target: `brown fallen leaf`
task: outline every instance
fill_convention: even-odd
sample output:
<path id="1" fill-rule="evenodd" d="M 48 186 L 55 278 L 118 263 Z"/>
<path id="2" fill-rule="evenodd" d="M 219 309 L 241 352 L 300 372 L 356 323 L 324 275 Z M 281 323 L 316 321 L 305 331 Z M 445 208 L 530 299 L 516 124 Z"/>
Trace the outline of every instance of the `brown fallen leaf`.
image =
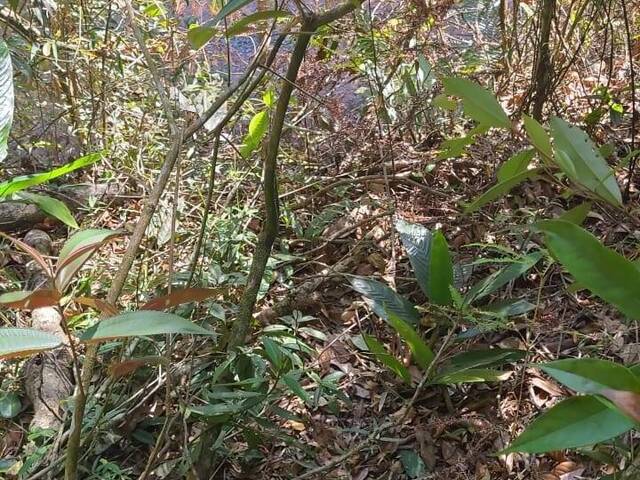
<path id="1" fill-rule="evenodd" d="M 219 293 L 219 289 L 197 288 L 188 288 L 184 289 L 176 290 L 169 294 L 152 299 L 141 307 L 140 310 L 162 310 L 186 303 L 193 302 L 199 302 L 207 299 Z"/>

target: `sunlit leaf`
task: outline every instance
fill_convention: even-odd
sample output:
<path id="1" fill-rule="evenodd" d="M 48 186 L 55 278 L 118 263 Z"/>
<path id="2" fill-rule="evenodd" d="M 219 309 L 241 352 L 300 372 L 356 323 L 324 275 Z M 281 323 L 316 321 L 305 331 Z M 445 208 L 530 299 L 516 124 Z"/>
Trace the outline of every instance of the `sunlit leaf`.
<path id="1" fill-rule="evenodd" d="M 247 134 L 244 139 L 243 145 L 239 149 L 240 153 L 244 158 L 248 158 L 260 145 L 262 139 L 268 130 L 269 126 L 269 115 L 267 111 L 260 111 L 250 121 Z"/>
<path id="2" fill-rule="evenodd" d="M 503 164 L 502 164 L 497 173 L 498 182 L 503 182 L 521 173 L 526 171 L 535 154 L 535 150 L 531 149 L 527 149 L 517 153 L 511 157 Z"/>
<path id="3" fill-rule="evenodd" d="M 551 144 L 549 136 L 542 126 L 534 119 L 526 115 L 523 115 L 523 119 L 526 132 L 529 139 L 532 144 L 543 157 L 548 160 L 552 159 L 553 155 Z"/>
<path id="4" fill-rule="evenodd" d="M 453 371 L 440 374 L 432 380 L 432 384 L 454 384 L 469 383 L 492 382 L 499 382 L 508 379 L 512 374 L 512 372 L 507 372 L 490 369 L 478 369 L 472 368 L 457 371 Z"/>
<path id="5" fill-rule="evenodd" d="M 420 287 L 427 296 L 428 292 L 427 287 L 429 273 L 430 254 L 431 240 L 432 236 L 430 231 L 423 226 L 409 223 L 399 218 L 396 222 L 395 227 L 406 250 L 417 280 Z"/>
<path id="6" fill-rule="evenodd" d="M 434 354 L 430 347 L 426 344 L 417 332 L 406 322 L 391 311 L 387 310 L 387 316 L 390 324 L 409 346 L 416 362 L 425 371 L 434 359 Z"/>
<path id="7" fill-rule="evenodd" d="M 167 334 L 215 335 L 215 333 L 177 315 L 163 312 L 140 310 L 142 311 L 127 312 L 99 321 L 93 326 L 84 331 L 78 338 L 84 342 L 97 342 L 115 338 Z"/>
<path id="8" fill-rule="evenodd" d="M 35 174 L 15 177 L 7 181 L 0 183 L 0 197 L 7 196 L 22 190 L 28 187 L 45 183 L 56 178 L 92 164 L 96 162 L 102 158 L 103 152 L 97 152 L 79 158 L 73 161 L 49 171 Z"/>
<path id="9" fill-rule="evenodd" d="M 5 42 L 0 39 L 0 163 L 7 157 L 7 144 L 12 124 L 14 108 L 14 99 L 13 76 L 11 56 L 8 48 Z"/>
<path id="10" fill-rule="evenodd" d="M 105 243 L 113 239 L 122 235 L 122 232 L 103 229 L 88 229 L 76 233 L 67 240 L 61 250 L 56 266 L 56 274 L 55 278 L 57 288 L 62 292 L 68 285 L 73 277 L 86 261 Z"/>
<path id="11" fill-rule="evenodd" d="M 28 192 L 18 192 L 17 197 L 22 199 L 29 203 L 37 205 L 41 210 L 65 224 L 73 228 L 79 228 L 77 223 L 71 212 L 64 202 L 61 201 L 46 195 L 35 194 Z"/>
<path id="12" fill-rule="evenodd" d="M 482 125 L 505 128 L 509 129 L 511 126 L 510 120 L 496 99 L 494 95 L 474 82 L 463 78 L 446 78 L 442 80 L 447 94 L 461 98 L 465 114 L 475 120 Z"/>
<path id="13" fill-rule="evenodd" d="M 229 37 L 244 33 L 250 30 L 253 24 L 267 20 L 275 20 L 293 16 L 290 12 L 282 10 L 268 10 L 266 11 L 259 11 L 244 17 L 233 24 L 226 31 L 226 35 Z"/>

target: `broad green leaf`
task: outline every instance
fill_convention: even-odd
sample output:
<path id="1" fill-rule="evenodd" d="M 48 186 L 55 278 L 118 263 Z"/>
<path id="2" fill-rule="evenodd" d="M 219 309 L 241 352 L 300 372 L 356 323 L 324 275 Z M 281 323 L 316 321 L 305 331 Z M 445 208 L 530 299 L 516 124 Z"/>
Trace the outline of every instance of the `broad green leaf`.
<path id="1" fill-rule="evenodd" d="M 248 158 L 260 145 L 262 139 L 268 130 L 269 124 L 269 115 L 267 111 L 260 111 L 250 121 L 248 129 L 248 134 L 245 136 L 243 145 L 240 147 L 239 151 L 243 158 Z"/>
<path id="2" fill-rule="evenodd" d="M 9 419 L 15 417 L 21 412 L 22 406 L 20 399 L 18 395 L 14 393 L 8 393 L 0 395 L 0 417 Z"/>
<path id="3" fill-rule="evenodd" d="M 28 202 L 36 205 L 43 211 L 49 215 L 59 220 L 63 223 L 72 228 L 79 228 L 78 224 L 66 204 L 61 201 L 46 195 L 35 194 L 27 192 L 19 192 L 16 196 Z"/>
<path id="4" fill-rule="evenodd" d="M 146 336 L 164 334 L 214 335 L 215 333 L 177 315 L 163 312 L 139 310 L 141 311 L 126 312 L 100 321 L 83 332 L 78 338 L 84 342 L 98 342 L 115 338 L 138 336 Z"/>
<path id="5" fill-rule="evenodd" d="M 475 140 L 475 135 L 465 135 L 465 136 L 448 139 L 442 142 L 439 147 L 439 151 L 437 155 L 437 159 L 442 160 L 460 157 L 466 152 L 466 147 L 472 144 Z"/>
<path id="6" fill-rule="evenodd" d="M 82 266 L 102 245 L 110 240 L 122 235 L 122 232 L 104 229 L 89 229 L 78 232 L 69 238 L 61 249 L 56 266 L 56 271 L 55 280 L 56 286 L 61 292 L 65 290 L 73 277 Z"/>
<path id="7" fill-rule="evenodd" d="M 247 32 L 253 24 L 267 20 L 275 20 L 293 16 L 290 12 L 282 10 L 268 10 L 266 11 L 259 11 L 249 15 L 237 21 L 226 30 L 227 37 L 235 36 L 236 35 Z"/>
<path id="8" fill-rule="evenodd" d="M 363 333 L 363 338 L 369 350 L 375 357 L 379 361 L 384 365 L 395 373 L 407 383 L 410 383 L 411 379 L 409 372 L 400 361 L 387 351 L 387 349 L 373 337 Z"/>
<path id="9" fill-rule="evenodd" d="M 469 369 L 475 369 L 481 367 L 485 367 L 501 365 L 507 363 L 517 362 L 525 357 L 526 352 L 522 350 L 512 349 L 504 349 L 497 348 L 493 349 L 470 350 L 456 355 L 450 359 L 445 371 L 447 373 Z"/>
<path id="10" fill-rule="evenodd" d="M 563 213 L 559 218 L 559 220 L 563 220 L 577 225 L 581 225 L 584 221 L 591 210 L 592 204 L 591 202 L 583 202 L 577 206 Z"/>
<path id="11" fill-rule="evenodd" d="M 622 203 L 621 193 L 612 169 L 600 154 L 587 134 L 579 128 L 571 125 L 560 118 L 555 117 L 550 122 L 551 130 L 554 140 L 555 161 L 567 176 L 572 180 L 606 201 L 619 207 Z"/>
<path id="12" fill-rule="evenodd" d="M 190 27 L 187 32 L 187 37 L 192 47 L 196 50 L 200 49 L 209 42 L 209 40 L 219 31 L 208 23 L 203 25 L 195 26 Z"/>
<path id="13" fill-rule="evenodd" d="M 390 324 L 409 346 L 414 358 L 416 362 L 425 371 L 434 359 L 434 354 L 429 346 L 425 343 L 417 332 L 406 322 L 401 319 L 391 311 L 387 310 L 388 320 Z"/>
<path id="14" fill-rule="evenodd" d="M 414 305 L 387 286 L 377 281 L 362 277 L 352 277 L 350 281 L 353 289 L 368 299 L 373 310 L 379 317 L 388 321 L 386 311 L 392 311 L 400 318 L 410 324 L 414 325 L 418 323 L 420 318 L 419 314 Z"/>
<path id="15" fill-rule="evenodd" d="M 525 273 L 538 263 L 542 256 L 541 252 L 534 252 L 523 256 L 515 262 L 496 271 L 477 283 L 469 290 L 465 296 L 467 303 L 470 304 L 489 295 Z"/>
<path id="16" fill-rule="evenodd" d="M 263 337 L 262 340 L 263 347 L 267 356 L 267 357 L 272 364 L 276 371 L 280 371 L 283 367 L 285 359 L 285 355 L 280 344 L 272 339 L 268 337 Z"/>
<path id="17" fill-rule="evenodd" d="M 0 357 L 5 359 L 25 356 L 59 347 L 62 343 L 61 339 L 55 335 L 38 330 L 33 329 L 13 328 L 0 328 Z"/>
<path id="18" fill-rule="evenodd" d="M 498 182 L 503 182 L 513 177 L 514 176 L 526 171 L 535 154 L 535 149 L 528 149 L 517 153 L 507 160 L 499 169 L 497 173 Z"/>
<path id="19" fill-rule="evenodd" d="M 457 102 L 450 99 L 444 94 L 440 94 L 433 97 L 432 104 L 436 106 L 445 110 L 451 111 L 455 110 L 457 106 Z"/>
<path id="20" fill-rule="evenodd" d="M 446 78 L 442 80 L 447 94 L 461 98 L 463 103 L 464 113 L 482 125 L 510 129 L 511 125 L 510 120 L 496 99 L 494 95 L 474 82 L 463 78 Z"/>
<path id="21" fill-rule="evenodd" d="M 493 186 L 471 202 L 466 205 L 464 209 L 464 213 L 471 213 L 477 211 L 485 205 L 507 194 L 512 189 L 524 181 L 535 177 L 542 170 L 539 168 L 524 171 L 504 181 L 502 181 Z"/>
<path id="22" fill-rule="evenodd" d="M 490 369 L 475 369 L 465 369 L 457 371 L 443 373 L 434 378 L 431 383 L 448 385 L 464 383 L 497 382 L 503 381 L 507 379 L 511 376 L 512 372 L 507 372 Z"/>
<path id="23" fill-rule="evenodd" d="M 539 365 L 541 369 L 561 383 L 579 393 L 600 394 L 607 389 L 640 393 L 640 380 L 627 368 L 621 365 L 607 360 L 592 358 L 583 358 L 581 359 L 567 359 L 549 362 Z"/>
<path id="24" fill-rule="evenodd" d="M 300 384 L 294 372 L 289 372 L 282 377 L 282 381 L 286 384 L 293 393 L 306 403 L 311 403 L 311 398 L 309 395 Z"/>
<path id="25" fill-rule="evenodd" d="M 433 236 L 431 250 L 431 255 L 429 267 L 429 276 L 427 285 L 429 301 L 439 305 L 450 305 L 452 302 L 450 287 L 454 283 L 453 274 L 453 267 L 448 245 L 444 236 L 441 231 L 436 231 Z"/>
<path id="26" fill-rule="evenodd" d="M 96 152 L 79 158 L 73 161 L 49 171 L 30 175 L 19 176 L 7 181 L 0 183 L 0 198 L 7 196 L 29 187 L 45 183 L 56 178 L 92 164 L 96 162 L 102 158 L 103 152 Z"/>
<path id="27" fill-rule="evenodd" d="M 531 143 L 536 149 L 545 159 L 550 160 L 553 158 L 553 154 L 549 136 L 543 127 L 534 119 L 526 115 L 523 115 L 523 121 L 527 135 Z"/>
<path id="28" fill-rule="evenodd" d="M 610 408 L 594 396 L 577 396 L 565 400 L 556 405 L 532 422 L 520 436 L 506 449 L 500 453 L 516 452 L 539 453 L 593 445 L 618 436 L 632 429 L 636 425 L 633 421 L 614 409 Z"/>
<path id="29" fill-rule="evenodd" d="M 60 294 L 57 290 L 45 289 L 40 289 L 33 291 L 28 290 L 8 292 L 0 294 L 0 306 L 7 308 L 13 308 L 30 310 L 50 306 L 57 306 L 60 299 Z"/>
<path id="30" fill-rule="evenodd" d="M 536 223 L 535 228 L 545 234 L 545 244 L 558 261 L 572 274 L 576 281 L 604 300 L 611 303 L 632 319 L 640 319 L 640 270 L 631 262 L 613 250 L 606 247 L 593 235 L 575 224 L 561 220 L 549 220 Z"/>
<path id="31" fill-rule="evenodd" d="M 14 108 L 14 99 L 13 76 L 11 57 L 7 46 L 5 42 L 0 39 L 0 163 L 7 157 L 7 144 L 12 124 Z"/>
<path id="32" fill-rule="evenodd" d="M 253 2 L 253 0 L 229 0 L 220 10 L 210 22 L 215 25 L 216 24 L 231 14 L 249 4 Z"/>
<path id="33" fill-rule="evenodd" d="M 427 286 L 429 275 L 430 251 L 432 235 L 430 231 L 423 226 L 406 222 L 399 218 L 396 222 L 395 227 L 406 250 L 417 280 L 420 287 L 427 296 L 428 294 Z"/>

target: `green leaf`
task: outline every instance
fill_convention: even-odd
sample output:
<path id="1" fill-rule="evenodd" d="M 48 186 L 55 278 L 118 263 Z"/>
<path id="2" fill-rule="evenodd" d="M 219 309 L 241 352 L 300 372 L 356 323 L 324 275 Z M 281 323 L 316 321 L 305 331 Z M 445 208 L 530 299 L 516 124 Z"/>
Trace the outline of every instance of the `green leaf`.
<path id="1" fill-rule="evenodd" d="M 559 220 L 563 220 L 577 225 L 581 225 L 587 217 L 589 212 L 591 211 L 592 206 L 592 202 L 583 202 L 575 207 L 563 213 L 559 218 Z"/>
<path id="2" fill-rule="evenodd" d="M 420 317 L 414 305 L 387 286 L 380 282 L 362 277 L 352 277 L 350 281 L 353 289 L 368 299 L 374 312 L 380 317 L 388 321 L 386 311 L 392 311 L 400 318 L 410 324 L 414 325 L 419 322 Z"/>
<path id="3" fill-rule="evenodd" d="M 227 29 L 226 33 L 227 37 L 235 36 L 236 35 L 247 32 L 250 28 L 252 24 L 266 20 L 275 20 L 293 16 L 290 12 L 282 10 L 268 10 L 266 11 L 258 11 L 243 18 L 236 22 Z"/>
<path id="4" fill-rule="evenodd" d="M 429 277 L 427 287 L 430 301 L 439 305 L 450 305 L 452 302 L 450 287 L 454 283 L 453 274 L 453 266 L 447 242 L 441 231 L 436 231 L 432 238 L 431 255 L 429 269 Z"/>
<path id="5" fill-rule="evenodd" d="M 73 161 L 49 171 L 30 175 L 19 176 L 7 181 L 0 183 L 0 198 L 10 195 L 26 188 L 47 182 L 56 178 L 92 164 L 96 162 L 102 158 L 103 152 L 96 152 L 79 158 Z"/>
<path id="6" fill-rule="evenodd" d="M 481 311 L 496 315 L 498 317 L 505 318 L 515 316 L 522 315 L 535 309 L 537 306 L 524 299 L 509 299 L 507 300 L 499 301 L 488 304 L 481 307 Z"/>
<path id="7" fill-rule="evenodd" d="M 542 169 L 537 168 L 535 169 L 527 170 L 516 175 L 504 181 L 502 181 L 493 186 L 464 207 L 464 213 L 471 213 L 477 211 L 485 205 L 503 196 L 516 186 L 528 179 L 536 177 L 537 175 Z"/>
<path id="8" fill-rule="evenodd" d="M 429 275 L 430 252 L 432 235 L 430 231 L 423 226 L 409 223 L 399 218 L 394 225 L 407 252 L 417 280 L 420 287 L 427 296 L 428 294 L 427 286 Z"/>
<path id="9" fill-rule="evenodd" d="M 197 50 L 201 48 L 208 43 L 213 36 L 219 31 L 208 23 L 203 25 L 195 26 L 190 27 L 187 32 L 187 37 L 193 48 Z"/>
<path id="10" fill-rule="evenodd" d="M 503 182 L 513 177 L 514 176 L 526 171 L 535 154 L 535 149 L 528 149 L 517 153 L 505 162 L 499 169 L 497 173 L 498 182 Z"/>
<path id="11" fill-rule="evenodd" d="M 260 145 L 262 139 L 268 130 L 269 124 L 269 116 L 267 111 L 260 111 L 250 121 L 247 134 L 242 145 L 239 150 L 243 158 L 248 158 Z"/>
<path id="12" fill-rule="evenodd" d="M 448 385 L 464 383 L 497 382 L 503 381 L 507 379 L 511 376 L 512 372 L 506 372 L 490 369 L 465 369 L 463 370 L 443 373 L 434 378 L 431 383 Z"/>
<path id="13" fill-rule="evenodd" d="M 267 357 L 273 366 L 276 371 L 280 371 L 283 367 L 285 359 L 285 354 L 283 353 L 281 345 L 279 343 L 268 337 L 262 337 L 262 343 Z"/>
<path id="14" fill-rule="evenodd" d="M 293 393 L 306 403 L 311 403 L 311 398 L 307 392 L 303 388 L 300 384 L 294 373 L 295 372 L 287 372 L 281 379 L 289 388 Z"/>
<path id="15" fill-rule="evenodd" d="M 469 290 L 465 296 L 467 304 L 470 304 L 489 295 L 525 273 L 538 263 L 542 256 L 541 252 L 534 252 L 523 256 L 513 263 L 496 271 L 477 283 Z"/>
<path id="16" fill-rule="evenodd" d="M 61 292 L 65 290 L 73 277 L 86 261 L 105 243 L 123 234 L 121 232 L 104 229 L 89 229 L 78 232 L 69 238 L 65 243 L 60 252 L 56 267 L 55 282 L 56 286 Z"/>
<path id="17" fill-rule="evenodd" d="M 437 159 L 442 160 L 460 157 L 466 152 L 466 147 L 472 144 L 475 140 L 475 135 L 465 135 L 465 136 L 448 139 L 442 142 L 439 147 L 439 151 L 437 155 Z"/>
<path id="18" fill-rule="evenodd" d="M 0 396 L 0 417 L 8 419 L 16 417 L 20 413 L 22 406 L 19 396 L 14 393 L 7 393 Z"/>
<path id="19" fill-rule="evenodd" d="M 405 472 L 409 478 L 424 478 L 427 471 L 426 467 L 421 457 L 413 450 L 400 450 L 399 453 L 400 459 L 403 466 Z"/>
<path id="20" fill-rule="evenodd" d="M 0 328 L 0 358 L 9 358 L 20 357 L 52 349 L 59 347 L 62 343 L 61 339 L 57 336 L 34 329 L 12 328 Z"/>
<path id="21" fill-rule="evenodd" d="M 216 24 L 231 14 L 249 4 L 254 0 L 231 0 L 226 3 L 210 22 L 212 24 Z"/>
<path id="22" fill-rule="evenodd" d="M 22 199 L 28 202 L 36 205 L 43 211 L 49 215 L 59 220 L 63 223 L 73 228 L 79 228 L 78 224 L 66 204 L 59 200 L 45 195 L 35 194 L 27 192 L 21 192 L 16 195 Z"/>
<path id="23" fill-rule="evenodd" d="M 576 281 L 604 300 L 611 303 L 632 319 L 640 319 L 640 270 L 631 262 L 613 250 L 606 247 L 593 235 L 575 224 L 561 220 L 548 220 L 536 223 L 535 228 L 545 234 L 545 243 L 547 247 L 563 266 L 572 274 Z"/>
<path id="24" fill-rule="evenodd" d="M 11 57 L 9 50 L 5 42 L 0 39 L 0 163 L 7 157 L 7 144 L 12 124 L 14 108 L 14 99 L 13 76 Z"/>
<path id="25" fill-rule="evenodd" d="M 583 358 L 581 359 L 569 359 L 554 361 L 539 365 L 541 369 L 561 383 L 579 393 L 600 394 L 605 390 L 616 390 L 640 393 L 640 380 L 627 368 L 619 364 L 605 360 L 593 358 Z"/>
<path id="26" fill-rule="evenodd" d="M 463 78 L 446 78 L 442 80 L 447 94 L 461 98 L 463 103 L 464 113 L 482 125 L 510 129 L 511 125 L 510 120 L 496 99 L 494 95 L 474 82 Z"/>
<path id="27" fill-rule="evenodd" d="M 577 396 L 565 400 L 556 405 L 536 419 L 509 447 L 500 453 L 520 452 L 539 453 L 581 447 L 595 444 L 618 436 L 634 428 L 635 423 L 619 412 L 607 406 L 593 396 Z"/>
<path id="28" fill-rule="evenodd" d="M 409 372 L 400 361 L 387 351 L 387 349 L 373 337 L 363 333 L 363 338 L 369 350 L 375 357 L 379 361 L 401 378 L 407 383 L 410 383 L 411 379 Z"/>
<path id="29" fill-rule="evenodd" d="M 433 98 L 432 103 L 434 106 L 450 111 L 454 111 L 457 106 L 457 102 L 450 99 L 444 94 L 439 94 Z"/>
<path id="30" fill-rule="evenodd" d="M 619 207 L 622 203 L 621 193 L 612 169 L 600 154 L 587 134 L 579 128 L 571 125 L 560 118 L 555 117 L 550 122 L 551 130 L 554 140 L 555 160 L 558 165 L 569 178 L 604 200 Z"/>
<path id="31" fill-rule="evenodd" d="M 534 119 L 524 114 L 523 118 L 525 129 L 531 143 L 542 156 L 547 160 L 551 160 L 553 156 L 551 144 L 549 136 L 542 126 Z"/>
<path id="32" fill-rule="evenodd" d="M 84 342 L 97 342 L 115 338 L 138 336 L 146 336 L 162 334 L 182 334 L 205 335 L 214 335 L 215 333 L 199 326 L 192 322 L 177 315 L 163 312 L 139 310 L 141 311 L 127 312 L 100 321 L 82 333 L 78 338 Z"/>
<path id="33" fill-rule="evenodd" d="M 404 321 L 392 312 L 387 310 L 388 320 L 390 324 L 409 346 L 416 362 L 425 371 L 434 359 L 434 354 L 429 346 L 424 342 L 420 336 L 408 323 Z"/>
<path id="34" fill-rule="evenodd" d="M 451 358 L 445 372 L 463 371 L 462 370 L 501 365 L 507 363 L 514 363 L 524 358 L 526 354 L 524 350 L 495 348 L 493 349 L 488 349 L 472 350 L 460 353 Z"/>

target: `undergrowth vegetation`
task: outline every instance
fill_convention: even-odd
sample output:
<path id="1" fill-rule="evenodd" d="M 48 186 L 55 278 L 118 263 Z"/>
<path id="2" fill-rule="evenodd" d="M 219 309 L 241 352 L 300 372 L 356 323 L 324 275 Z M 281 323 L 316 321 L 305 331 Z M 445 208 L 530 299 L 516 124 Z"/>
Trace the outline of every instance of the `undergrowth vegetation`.
<path id="1" fill-rule="evenodd" d="M 637 449 L 640 418 L 640 300 L 637 64 L 640 59 L 640 9 L 625 0 L 449 1 L 91 0 L 79 3 L 19 0 L 0 6 L 0 300 L 0 472 L 2 478 L 131 479 L 288 478 L 602 479 L 640 479 Z"/>

